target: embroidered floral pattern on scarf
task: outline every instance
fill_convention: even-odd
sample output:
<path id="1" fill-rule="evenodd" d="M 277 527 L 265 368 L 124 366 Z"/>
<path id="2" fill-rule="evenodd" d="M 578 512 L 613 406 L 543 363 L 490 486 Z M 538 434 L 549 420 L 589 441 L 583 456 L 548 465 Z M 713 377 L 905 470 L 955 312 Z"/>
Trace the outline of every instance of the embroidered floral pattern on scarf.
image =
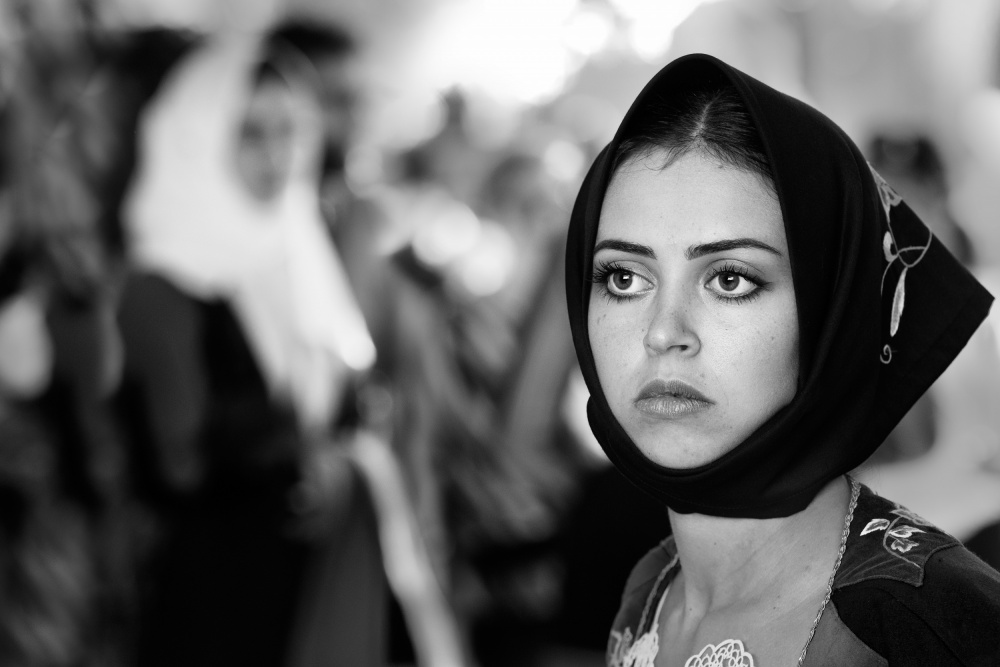
<path id="1" fill-rule="evenodd" d="M 870 169 L 877 186 L 885 217 L 886 230 L 882 242 L 883 253 L 888 264 L 883 273 L 881 289 L 884 293 L 886 277 L 890 270 L 897 261 L 903 266 L 896 283 L 893 298 L 889 330 L 890 338 L 894 337 L 898 331 L 905 304 L 906 290 L 905 291 L 907 271 L 921 262 L 930 247 L 933 237 L 930 231 L 925 229 L 926 240 L 915 244 L 902 245 L 893 224 L 890 211 L 902 202 L 902 198 L 895 192 L 869 163 Z M 892 359 L 892 348 L 887 342 L 883 347 L 880 360 L 887 365 Z"/>

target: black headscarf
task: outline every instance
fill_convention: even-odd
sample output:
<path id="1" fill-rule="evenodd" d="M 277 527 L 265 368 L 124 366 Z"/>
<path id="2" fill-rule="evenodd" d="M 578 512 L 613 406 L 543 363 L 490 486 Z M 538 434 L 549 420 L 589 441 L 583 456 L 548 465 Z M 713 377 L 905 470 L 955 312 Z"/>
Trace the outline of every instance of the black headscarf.
<path id="1" fill-rule="evenodd" d="M 677 512 L 766 519 L 791 515 L 805 508 L 825 484 L 861 464 L 950 363 L 989 312 L 992 296 L 955 260 L 871 167 L 844 132 L 818 111 L 707 55 L 690 55 L 671 62 L 648 83 L 630 109 L 612 142 L 600 153 L 582 185 L 572 214 L 567 247 L 567 297 L 575 346 L 591 396 L 587 411 L 593 432 L 613 463 L 636 485 Z M 597 376 L 587 328 L 593 253 L 602 203 L 612 175 L 612 158 L 631 125 L 652 98 L 680 94 L 707 81 L 729 82 L 743 101 L 761 137 L 771 167 L 785 225 L 797 305 L 800 342 L 800 372 L 796 397 L 739 445 L 713 462 L 691 469 L 670 469 L 654 463 L 643 455 L 613 416 Z"/>

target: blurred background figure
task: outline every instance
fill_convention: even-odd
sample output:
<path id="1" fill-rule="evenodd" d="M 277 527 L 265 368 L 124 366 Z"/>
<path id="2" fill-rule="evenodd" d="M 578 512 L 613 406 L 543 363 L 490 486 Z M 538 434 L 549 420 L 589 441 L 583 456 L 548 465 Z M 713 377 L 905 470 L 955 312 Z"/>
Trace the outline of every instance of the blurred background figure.
<path id="1" fill-rule="evenodd" d="M 13 665 L 74 665 L 84 658 L 93 658 L 97 647 L 90 633 L 100 628 L 89 613 L 95 608 L 97 571 L 86 514 L 69 492 L 62 471 L 59 441 L 44 417 L 40 398 L 52 378 L 53 346 L 45 322 L 45 287 L 28 257 L 24 236 L 11 215 L 9 173 L 0 168 L 0 396 L 0 590 L 4 591 L 0 614 L 0 662 Z"/>
<path id="2" fill-rule="evenodd" d="M 314 479 L 308 468 L 343 468 L 346 459 L 324 452 L 306 459 L 306 474 L 317 487 L 338 499 L 340 523 L 327 521 L 331 512 L 321 513 L 310 523 L 323 534 L 320 547 L 313 552 L 290 664 L 358 664 L 362 657 L 345 650 L 362 635 L 379 651 L 371 651 L 368 659 L 395 660 L 398 654 L 427 664 L 462 665 L 462 649 L 451 609 L 444 598 L 438 573 L 433 571 L 427 533 L 416 526 L 418 512 L 413 512 L 412 459 L 400 460 L 401 449 L 395 446 L 394 426 L 406 401 L 397 402 L 402 377 L 396 365 L 398 340 L 412 346 L 412 330 L 393 311 L 404 295 L 396 293 L 382 245 L 389 222 L 378 200 L 355 190 L 347 170 L 348 157 L 356 139 L 356 107 L 365 87 L 357 70 L 361 51 L 353 35 L 332 21 L 321 24 L 291 17 L 267 32 L 264 41 L 268 52 L 297 63 L 308 76 L 302 80 L 321 113 L 319 189 L 323 219 L 378 351 L 374 367 L 351 385 L 349 398 L 335 428 L 342 435 L 359 428 L 363 434 L 347 452 L 351 475 L 337 474 L 333 480 Z M 360 626 L 359 604 L 371 610 L 369 627 Z M 386 578 L 390 591 L 383 590 L 382 579 Z"/>
<path id="3" fill-rule="evenodd" d="M 321 115 L 307 87 L 310 71 L 290 54 L 260 48 L 257 39 L 225 34 L 211 38 L 180 63 L 144 116 L 140 134 L 142 151 L 125 207 L 126 249 L 132 268 L 123 285 L 118 316 L 125 353 L 124 375 L 118 402 L 143 474 L 141 487 L 166 525 L 139 642 L 139 664 L 217 664 L 231 661 L 282 665 L 290 653 L 311 544 L 295 531 L 301 510 L 309 509 L 307 475 L 311 452 L 330 436 L 353 377 L 371 365 L 375 351 L 339 261 L 322 225 L 318 200 Z M 376 544 L 361 577 L 353 611 L 355 634 L 339 633 L 340 641 L 351 643 L 355 664 L 379 664 L 382 581 Z"/>
<path id="4" fill-rule="evenodd" d="M 117 211 L 135 149 L 130 140 L 138 111 L 179 44 L 152 30 L 135 42 L 127 35 L 101 36 L 94 33 L 87 14 L 74 4 L 38 3 L 13 14 L 21 20 L 6 24 L 30 44 L 13 66 L 9 103 L 3 110 L 4 160 L 9 178 L 4 187 L 2 268 L 14 313 L 2 353 L 12 360 L 10 385 L 20 407 L 11 414 L 30 414 L 38 429 L 4 440 L 23 450 L 20 460 L 35 463 L 36 487 L 27 506 L 34 509 L 37 498 L 46 509 L 37 516 L 49 516 L 48 554 L 41 550 L 25 563 L 37 569 L 22 582 L 13 558 L 4 590 L 12 591 L 43 587 L 77 596 L 77 601 L 35 600 L 33 608 L 12 606 L 4 611 L 9 624 L 59 657 L 22 656 L 10 664 L 129 664 L 137 599 L 135 526 L 141 523 L 130 501 L 123 467 L 124 453 L 106 403 L 120 376 L 121 350 L 114 320 L 115 278 L 120 262 Z M 30 519 L 26 536 L 37 533 L 38 520 Z M 46 615 L 60 620 L 46 631 Z M 129 49 L 139 60 L 117 58 Z M 71 629 L 80 636 L 73 641 L 67 633 Z"/>
<path id="5" fill-rule="evenodd" d="M 661 509 L 628 485 L 593 446 L 564 313 L 561 243 L 583 168 L 608 139 L 637 90 L 661 64 L 685 52 L 708 52 L 822 109 L 867 149 L 868 159 L 982 280 L 999 294 L 1000 6 L 991 0 L 676 0 L 469 0 L 460 4 L 434 0 L 0 0 L 0 431 L 0 599 L 0 663 L 18 665 L 250 664 L 255 665 L 597 665 L 630 564 L 671 530 Z M 1000 563 L 1000 371 L 995 316 L 861 473 L 871 484 L 959 536 L 988 562 Z"/>
<path id="6" fill-rule="evenodd" d="M 459 91 L 449 91 L 442 101 L 444 120 L 440 131 L 400 157 L 396 179 L 378 193 L 390 219 L 381 254 L 389 257 L 378 292 L 386 326 L 380 356 L 394 394 L 396 446 L 411 488 L 420 527 L 431 550 L 431 556 L 462 626 L 471 657 L 482 665 L 544 664 L 576 641 L 575 649 L 599 657 L 604 643 L 576 622 L 574 602 L 603 600 L 606 579 L 612 581 L 607 615 L 624 581 L 598 567 L 614 528 L 577 523 L 571 518 L 599 485 L 606 494 L 630 490 L 603 481 L 604 459 L 585 448 L 572 424 L 580 415 L 566 410 L 576 364 L 569 343 L 563 292 L 562 235 L 568 212 L 568 189 L 549 155 L 552 146 L 575 150 L 542 115 L 526 118 L 510 144 L 494 148 L 478 143 L 469 126 L 468 108 Z M 640 531 L 620 537 L 615 553 L 641 554 L 658 539 Z"/>

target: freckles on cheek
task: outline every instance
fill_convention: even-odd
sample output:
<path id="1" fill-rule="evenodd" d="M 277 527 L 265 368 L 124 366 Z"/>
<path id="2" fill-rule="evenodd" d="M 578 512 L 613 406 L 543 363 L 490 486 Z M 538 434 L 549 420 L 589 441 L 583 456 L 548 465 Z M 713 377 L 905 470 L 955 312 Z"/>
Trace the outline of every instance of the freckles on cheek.
<path id="1" fill-rule="evenodd" d="M 597 312 L 591 322 L 590 335 L 593 354 L 599 369 L 607 371 L 616 367 L 621 364 L 627 354 L 629 335 L 620 317 L 614 312 Z M 601 378 L 605 382 L 609 382 L 608 378 Z"/>

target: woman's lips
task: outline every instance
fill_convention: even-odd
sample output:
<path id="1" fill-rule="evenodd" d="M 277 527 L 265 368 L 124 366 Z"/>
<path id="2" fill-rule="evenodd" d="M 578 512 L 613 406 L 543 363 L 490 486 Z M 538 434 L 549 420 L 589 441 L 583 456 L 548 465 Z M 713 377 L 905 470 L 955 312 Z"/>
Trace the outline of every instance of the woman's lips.
<path id="1" fill-rule="evenodd" d="M 651 416 L 672 418 L 695 414 L 708 408 L 715 403 L 686 383 L 676 380 L 667 381 L 659 380 L 654 380 L 644 386 L 634 401 L 635 407 L 641 412 Z"/>

